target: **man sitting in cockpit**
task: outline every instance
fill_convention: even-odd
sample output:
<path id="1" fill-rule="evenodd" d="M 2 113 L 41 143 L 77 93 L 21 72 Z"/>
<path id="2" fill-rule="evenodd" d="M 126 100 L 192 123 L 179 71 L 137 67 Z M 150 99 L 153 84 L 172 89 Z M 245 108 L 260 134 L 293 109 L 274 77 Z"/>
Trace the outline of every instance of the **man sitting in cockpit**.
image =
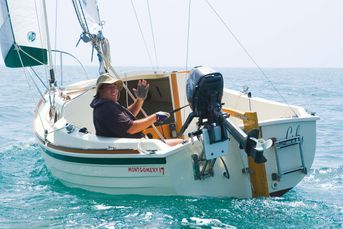
<path id="1" fill-rule="evenodd" d="M 96 131 L 96 135 L 108 137 L 129 138 L 139 138 L 144 137 L 143 131 L 156 122 L 160 122 L 166 120 L 170 115 L 169 113 L 161 111 L 155 113 L 147 117 L 140 119 L 135 119 L 143 105 L 144 101 L 147 96 L 149 88 L 149 85 L 146 80 L 139 80 L 136 89 L 133 90 L 136 96 L 136 100 L 127 109 L 118 103 L 119 96 L 123 86 L 123 82 L 110 76 L 107 72 L 98 78 L 96 86 L 96 94 L 90 105 L 93 109 L 93 121 Z M 182 139 L 167 139 L 166 144 L 171 145 L 175 145 L 182 142 Z"/>

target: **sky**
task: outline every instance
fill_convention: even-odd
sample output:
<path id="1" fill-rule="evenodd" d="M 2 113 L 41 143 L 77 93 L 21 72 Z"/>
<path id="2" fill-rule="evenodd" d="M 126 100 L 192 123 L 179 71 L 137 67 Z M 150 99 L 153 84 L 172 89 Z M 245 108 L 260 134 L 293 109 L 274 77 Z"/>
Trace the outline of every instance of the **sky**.
<path id="1" fill-rule="evenodd" d="M 187 41 L 189 5 L 189 0 L 149 0 L 149 4 L 152 20 L 150 24 L 148 9 L 146 0 L 133 0 L 150 55 L 150 60 L 145 47 L 130 0 L 98 0 L 101 19 L 105 22 L 103 31 L 105 36 L 109 39 L 111 46 L 112 66 L 144 66 L 151 67 L 176 66 L 183 67 L 187 66 L 206 65 L 214 67 L 256 67 L 255 63 L 262 68 L 285 68 L 289 67 L 320 68 L 334 67 L 343 68 L 343 0 L 338 0 L 246 0 L 208 0 L 224 22 L 224 24 L 211 9 L 205 0 L 191 0 L 188 58 L 187 62 Z M 91 48 L 89 44 L 81 44 L 75 47 L 81 32 L 70 0 L 58 0 L 57 5 L 58 12 L 57 35 L 55 37 L 55 15 L 49 18 L 53 48 L 67 51 L 78 57 L 86 65 L 97 65 L 96 57 L 91 63 Z M 56 4 L 47 0 L 49 11 L 55 11 Z M 151 24 L 153 29 L 157 58 L 156 62 L 151 29 Z M 70 60 L 64 60 L 69 64 L 75 64 Z M 227 29 L 229 28 L 235 37 Z"/>

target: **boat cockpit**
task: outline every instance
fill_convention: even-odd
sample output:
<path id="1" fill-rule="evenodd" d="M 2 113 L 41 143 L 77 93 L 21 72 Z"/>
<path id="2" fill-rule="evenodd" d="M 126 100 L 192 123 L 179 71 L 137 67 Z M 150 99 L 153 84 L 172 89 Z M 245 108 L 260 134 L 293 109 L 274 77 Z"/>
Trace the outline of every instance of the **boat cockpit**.
<path id="1" fill-rule="evenodd" d="M 93 80 L 86 83 L 86 85 L 72 85 L 62 90 L 65 95 L 66 101 L 64 101 L 61 109 L 61 117 L 65 118 L 67 122 L 79 128 L 86 128 L 91 133 L 95 133 L 95 129 L 93 123 L 93 109 L 89 106 L 95 94 L 94 80 Z M 142 78 L 131 78 L 128 80 L 122 79 L 127 88 L 133 93 L 133 88 L 136 88 L 139 79 L 146 79 L 149 84 L 149 93 L 142 107 L 146 114 L 149 115 L 159 111 L 164 111 L 169 112 L 173 111 L 173 95 L 170 77 L 170 74 L 162 75 L 150 74 L 152 75 L 142 75 Z M 171 115 L 169 119 L 162 123 L 155 123 L 155 125 L 163 137 L 167 139 L 169 138 L 176 137 L 176 121 L 174 115 Z M 126 107 L 133 103 L 133 101 L 126 89 L 122 89 L 118 103 Z M 154 138 L 159 139 L 159 136 L 153 128 L 148 128 L 143 132 L 150 138 Z M 144 118 L 144 114 L 141 112 L 137 115 L 137 119 Z"/>

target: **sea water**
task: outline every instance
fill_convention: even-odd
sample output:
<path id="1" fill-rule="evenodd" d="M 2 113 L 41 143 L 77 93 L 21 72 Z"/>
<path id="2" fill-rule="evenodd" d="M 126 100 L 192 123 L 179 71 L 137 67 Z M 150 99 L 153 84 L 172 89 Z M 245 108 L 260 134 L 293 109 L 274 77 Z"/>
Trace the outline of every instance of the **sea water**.
<path id="1" fill-rule="evenodd" d="M 40 149 L 35 142 L 32 127 L 33 112 L 39 96 L 30 80 L 30 76 L 21 71 L 0 67 L 0 74 L 0 228 L 35 228 L 39 227 L 60 228 L 80 228 L 84 227 L 111 228 L 181 228 L 314 228 L 343 228 L 343 69 L 264 69 L 264 75 L 258 69 L 232 69 L 218 68 L 224 76 L 225 87 L 239 90 L 248 87 L 253 96 L 263 97 L 273 100 L 302 106 L 321 117 L 317 124 L 317 145 L 314 163 L 308 174 L 302 182 L 282 197 L 250 199 L 224 198 L 201 198 L 176 196 L 164 197 L 138 196 L 129 195 L 121 196 L 111 196 L 65 187 L 48 172 L 40 153 Z M 65 70 L 73 75 L 81 75 L 71 66 Z M 96 69 L 89 68 L 95 77 Z M 63 80 L 64 81 L 72 80 L 74 76 Z"/>

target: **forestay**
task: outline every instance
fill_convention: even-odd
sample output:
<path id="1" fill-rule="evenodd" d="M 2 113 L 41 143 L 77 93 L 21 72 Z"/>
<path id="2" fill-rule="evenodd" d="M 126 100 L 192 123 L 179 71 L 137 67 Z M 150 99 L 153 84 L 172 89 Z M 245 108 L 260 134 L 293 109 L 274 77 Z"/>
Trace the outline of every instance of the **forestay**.
<path id="1" fill-rule="evenodd" d="M 13 0 L 9 1 L 5 0 L 0 0 L 0 41 L 3 58 L 6 66 L 11 67 L 36 66 L 37 65 L 47 64 L 47 44 L 43 6 L 42 0 L 27 0 L 23 1 L 17 0 Z"/>

